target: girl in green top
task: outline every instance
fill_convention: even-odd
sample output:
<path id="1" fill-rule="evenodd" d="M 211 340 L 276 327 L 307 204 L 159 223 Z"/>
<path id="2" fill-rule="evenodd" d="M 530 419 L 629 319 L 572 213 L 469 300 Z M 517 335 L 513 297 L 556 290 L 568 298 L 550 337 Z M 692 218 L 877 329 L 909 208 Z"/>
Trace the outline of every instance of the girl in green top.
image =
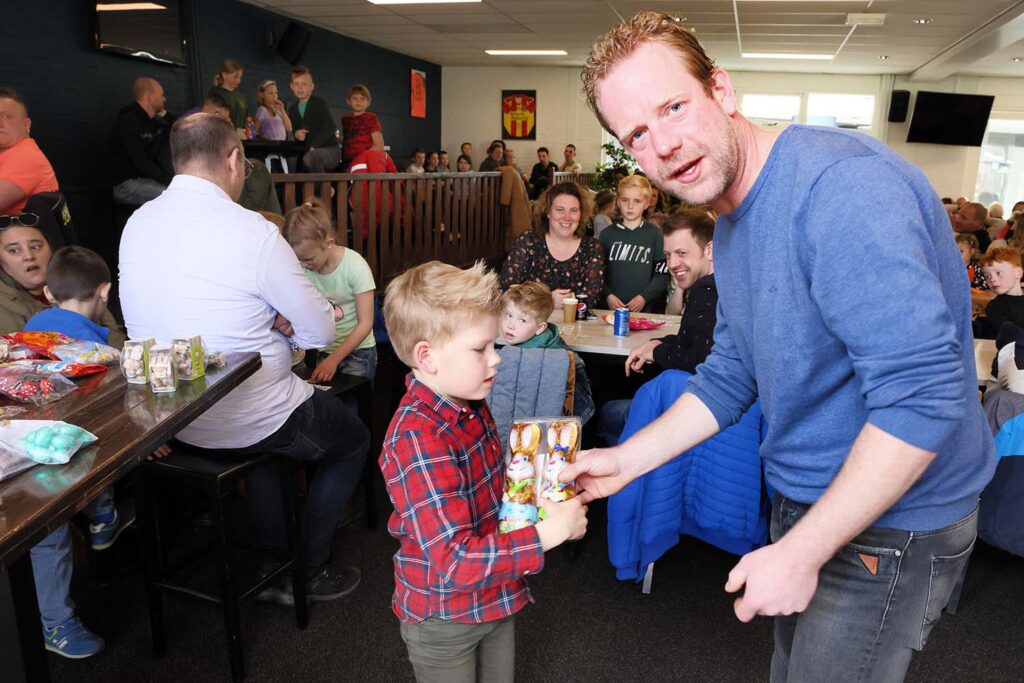
<path id="1" fill-rule="evenodd" d="M 331 219 L 320 201 L 315 199 L 293 209 L 286 215 L 283 235 L 292 248 L 315 288 L 329 301 L 342 311 L 341 317 L 337 322 L 334 343 L 321 351 L 318 364 L 310 377 L 312 382 L 326 383 L 331 381 L 337 371 L 363 376 L 373 381 L 376 367 L 376 349 L 373 331 L 375 283 L 369 266 L 362 256 L 353 250 L 336 244 Z"/>
<path id="2" fill-rule="evenodd" d="M 234 59 L 228 58 L 223 61 L 214 78 L 214 85 L 211 89 L 209 94 L 215 93 L 223 97 L 230 107 L 230 114 L 232 125 L 243 134 L 246 126 L 248 113 L 245 97 L 238 89 L 244 72 L 242 65 Z"/>

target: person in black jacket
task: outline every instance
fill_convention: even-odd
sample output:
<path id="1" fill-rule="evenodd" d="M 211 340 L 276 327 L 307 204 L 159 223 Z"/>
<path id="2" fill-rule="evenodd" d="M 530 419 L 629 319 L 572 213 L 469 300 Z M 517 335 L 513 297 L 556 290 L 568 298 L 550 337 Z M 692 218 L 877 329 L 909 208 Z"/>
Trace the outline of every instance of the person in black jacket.
<path id="1" fill-rule="evenodd" d="M 131 206 L 139 206 L 160 195 L 170 182 L 174 172 L 169 167 L 169 131 L 172 120 L 167 120 L 165 108 L 166 100 L 163 89 L 157 81 L 151 78 L 141 77 L 133 82 L 134 102 L 119 110 L 110 140 L 109 161 L 109 171 L 115 202 Z"/>
<path id="2" fill-rule="evenodd" d="M 545 147 L 540 147 L 537 151 L 538 163 L 532 167 L 528 185 L 530 199 L 536 199 L 550 184 L 551 177 L 549 174 L 558 171 L 558 165 L 551 161 L 549 157 L 549 150 Z"/>
<path id="3" fill-rule="evenodd" d="M 643 373 L 647 364 L 656 364 L 663 369 L 676 369 L 694 373 L 712 349 L 718 296 L 714 278 L 713 247 L 714 221 L 702 209 L 682 209 L 670 215 L 663 225 L 664 248 L 667 267 L 678 288 L 686 290 L 688 294 L 678 333 L 649 341 L 631 351 L 625 362 L 625 372 L 628 377 L 631 372 Z M 610 401 L 601 408 L 599 432 L 608 444 L 616 444 L 627 419 L 631 401 L 626 399 Z"/>
<path id="4" fill-rule="evenodd" d="M 337 135 L 338 127 L 329 106 L 325 100 L 312 94 L 315 86 L 310 70 L 303 65 L 292 69 L 290 87 L 297 100 L 287 110 L 293 126 L 293 135 L 296 141 L 305 142 L 307 150 L 302 158 L 303 167 L 306 172 L 317 173 L 333 172 L 342 160 L 342 152 Z"/>

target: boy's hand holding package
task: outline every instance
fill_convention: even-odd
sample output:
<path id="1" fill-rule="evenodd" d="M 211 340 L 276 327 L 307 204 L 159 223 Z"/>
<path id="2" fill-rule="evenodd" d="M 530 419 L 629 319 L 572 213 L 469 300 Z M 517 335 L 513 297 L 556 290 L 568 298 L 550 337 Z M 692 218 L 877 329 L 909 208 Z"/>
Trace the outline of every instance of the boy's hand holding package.
<path id="1" fill-rule="evenodd" d="M 580 502 L 580 498 L 573 498 L 567 501 L 559 502 L 544 501 L 541 506 L 543 513 L 543 520 L 537 523 L 535 527 L 541 542 L 542 548 L 546 551 L 566 541 L 580 539 L 585 535 L 587 526 L 587 506 Z"/>

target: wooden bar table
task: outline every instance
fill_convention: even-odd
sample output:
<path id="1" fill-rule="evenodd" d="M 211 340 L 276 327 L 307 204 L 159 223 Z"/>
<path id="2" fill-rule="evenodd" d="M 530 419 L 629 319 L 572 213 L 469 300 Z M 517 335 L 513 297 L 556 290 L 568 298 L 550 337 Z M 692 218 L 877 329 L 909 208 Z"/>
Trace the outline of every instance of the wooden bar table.
<path id="1" fill-rule="evenodd" d="M 35 466 L 0 483 L 0 682 L 9 683 L 48 681 L 49 677 L 29 553 L 30 548 L 67 521 L 101 491 L 110 486 L 162 444 L 259 369 L 261 362 L 259 353 L 228 353 L 225 368 L 209 368 L 205 377 L 189 382 L 181 382 L 175 393 L 154 394 L 149 385 L 128 385 L 115 365 L 105 373 L 82 379 L 73 393 L 49 405 L 32 408 L 19 418 L 59 420 L 84 428 L 98 437 L 97 442 L 77 453 L 67 465 Z"/>

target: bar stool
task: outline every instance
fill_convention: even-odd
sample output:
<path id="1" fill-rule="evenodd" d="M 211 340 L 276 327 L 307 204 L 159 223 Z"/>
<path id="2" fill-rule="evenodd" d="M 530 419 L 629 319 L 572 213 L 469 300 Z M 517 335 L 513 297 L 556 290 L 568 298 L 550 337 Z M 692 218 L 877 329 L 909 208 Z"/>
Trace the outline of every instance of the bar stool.
<path id="1" fill-rule="evenodd" d="M 136 484 L 137 518 L 144 544 L 145 583 L 150 615 L 154 654 L 160 656 L 166 652 L 167 642 L 162 598 L 165 593 L 180 594 L 221 605 L 223 609 L 232 679 L 237 681 L 245 678 L 239 614 L 239 601 L 254 595 L 287 572 L 291 572 L 297 627 L 303 630 L 309 624 L 295 467 L 287 458 L 271 454 L 255 455 L 242 462 L 234 452 L 202 449 L 181 445 L 168 457 L 144 462 L 138 469 L 139 474 Z M 237 491 L 239 482 L 250 472 L 267 465 L 280 467 L 288 547 L 279 564 L 246 585 L 241 584 L 240 567 L 234 556 L 237 546 L 228 512 L 228 504 Z M 182 565 L 189 564 L 191 556 L 180 562 L 168 562 L 161 536 L 157 492 L 169 486 L 185 486 L 202 494 L 210 507 L 217 560 L 217 592 L 205 591 L 187 583 L 188 576 L 182 576 Z"/>

